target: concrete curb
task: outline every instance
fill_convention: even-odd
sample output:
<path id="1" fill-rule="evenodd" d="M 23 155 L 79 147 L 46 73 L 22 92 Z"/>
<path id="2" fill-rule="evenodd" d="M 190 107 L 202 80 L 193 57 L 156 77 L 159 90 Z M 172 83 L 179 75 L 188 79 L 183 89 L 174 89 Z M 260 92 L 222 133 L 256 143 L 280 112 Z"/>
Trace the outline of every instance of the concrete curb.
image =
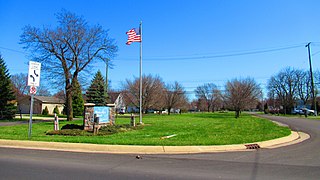
<path id="1" fill-rule="evenodd" d="M 205 146 L 142 146 L 120 145 L 101 145 L 97 144 L 77 143 L 68 143 L 52 142 L 30 141 L 8 140 L 0 139 L 0 147 L 19 148 L 29 149 L 50 150 L 63 151 L 78 152 L 101 153 L 128 154 L 177 154 L 200 153 L 227 152 L 236 151 L 244 151 L 248 150 L 245 144 L 227 145 Z M 272 140 L 262 142 L 250 143 L 251 144 L 258 144 L 262 148 L 276 148 L 289 145 L 295 144 L 303 141 L 311 137 L 309 135 L 301 132 L 297 132 L 291 131 L 291 134 L 288 136 Z"/>

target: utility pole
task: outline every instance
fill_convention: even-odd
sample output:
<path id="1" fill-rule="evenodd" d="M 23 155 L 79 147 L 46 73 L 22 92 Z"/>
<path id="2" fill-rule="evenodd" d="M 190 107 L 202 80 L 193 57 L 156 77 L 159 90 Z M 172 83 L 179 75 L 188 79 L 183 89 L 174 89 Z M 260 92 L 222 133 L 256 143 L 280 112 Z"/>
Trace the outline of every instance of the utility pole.
<path id="1" fill-rule="evenodd" d="M 312 68 L 311 53 L 310 46 L 311 42 L 310 42 L 304 47 L 308 47 L 308 51 L 309 61 L 310 70 L 311 86 L 311 91 L 313 100 L 314 110 L 314 115 L 317 116 L 316 98 L 314 86 L 313 73 Z"/>
<path id="2" fill-rule="evenodd" d="M 108 75 L 109 63 L 109 59 L 107 58 L 105 59 L 106 67 L 106 81 L 104 87 L 105 85 L 105 94 L 108 95 Z"/>

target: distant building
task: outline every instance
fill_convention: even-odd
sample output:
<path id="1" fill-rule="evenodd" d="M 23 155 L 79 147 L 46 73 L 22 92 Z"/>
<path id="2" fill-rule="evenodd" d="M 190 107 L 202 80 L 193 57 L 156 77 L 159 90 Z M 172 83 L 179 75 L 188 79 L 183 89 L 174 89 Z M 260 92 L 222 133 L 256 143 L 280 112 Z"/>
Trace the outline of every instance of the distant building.
<path id="1" fill-rule="evenodd" d="M 39 96 L 34 96 L 34 103 L 33 110 L 33 114 L 42 114 L 43 108 L 44 110 L 46 106 L 48 108 L 49 114 L 53 114 L 53 111 L 56 106 L 58 107 L 60 113 L 62 114 L 64 106 L 65 101 L 61 99 L 55 97 Z M 30 112 L 30 109 L 31 97 L 29 96 L 24 96 L 18 100 L 18 113 L 27 114 L 31 113 Z"/>
<path id="2" fill-rule="evenodd" d="M 109 93 L 108 93 L 110 101 L 109 103 L 115 104 L 116 113 L 119 114 L 124 114 L 126 111 L 126 106 L 123 95 L 122 93 L 115 92 L 111 92 Z"/>

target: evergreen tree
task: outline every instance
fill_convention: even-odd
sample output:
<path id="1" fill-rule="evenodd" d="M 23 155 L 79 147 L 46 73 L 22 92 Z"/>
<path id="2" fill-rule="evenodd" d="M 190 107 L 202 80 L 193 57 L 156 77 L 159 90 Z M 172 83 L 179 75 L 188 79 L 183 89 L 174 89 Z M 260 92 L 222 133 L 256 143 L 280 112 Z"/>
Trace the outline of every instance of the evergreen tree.
<path id="1" fill-rule="evenodd" d="M 98 106 L 103 106 L 107 104 L 107 95 L 105 92 L 105 81 L 100 71 L 98 71 L 95 76 L 91 83 L 91 84 L 86 93 L 87 98 L 87 102 L 92 103 L 93 103 Z"/>
<path id="2" fill-rule="evenodd" d="M 59 110 L 57 106 L 56 105 L 53 111 L 53 114 L 59 115 L 60 114 Z"/>
<path id="3" fill-rule="evenodd" d="M 15 115 L 16 111 L 16 106 L 14 106 L 15 97 L 13 89 L 13 86 L 10 79 L 10 75 L 3 59 L 1 55 L 0 56 L 0 119 L 13 119 Z"/>
<path id="4" fill-rule="evenodd" d="M 49 113 L 48 107 L 46 105 L 44 110 L 43 108 L 42 115 L 48 115 Z"/>
<path id="5" fill-rule="evenodd" d="M 83 115 L 84 107 L 84 101 L 82 95 L 81 86 L 80 84 L 76 79 L 74 83 L 73 81 L 73 87 L 72 102 L 73 114 L 74 118 L 76 116 L 81 116 Z"/>

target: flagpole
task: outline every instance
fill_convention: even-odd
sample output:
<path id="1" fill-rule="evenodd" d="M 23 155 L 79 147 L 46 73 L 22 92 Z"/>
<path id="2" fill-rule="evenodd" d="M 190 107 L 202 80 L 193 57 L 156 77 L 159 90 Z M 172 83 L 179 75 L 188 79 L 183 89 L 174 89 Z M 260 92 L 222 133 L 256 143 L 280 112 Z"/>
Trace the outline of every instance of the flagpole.
<path id="1" fill-rule="evenodd" d="M 141 39 L 140 46 L 140 84 L 139 82 L 140 86 L 140 91 L 139 96 L 140 94 L 140 98 L 139 101 L 140 99 L 139 106 L 140 106 L 139 109 L 139 114 L 140 122 L 139 120 L 140 124 L 144 123 L 142 121 L 142 21 L 140 21 L 140 35 Z"/>

